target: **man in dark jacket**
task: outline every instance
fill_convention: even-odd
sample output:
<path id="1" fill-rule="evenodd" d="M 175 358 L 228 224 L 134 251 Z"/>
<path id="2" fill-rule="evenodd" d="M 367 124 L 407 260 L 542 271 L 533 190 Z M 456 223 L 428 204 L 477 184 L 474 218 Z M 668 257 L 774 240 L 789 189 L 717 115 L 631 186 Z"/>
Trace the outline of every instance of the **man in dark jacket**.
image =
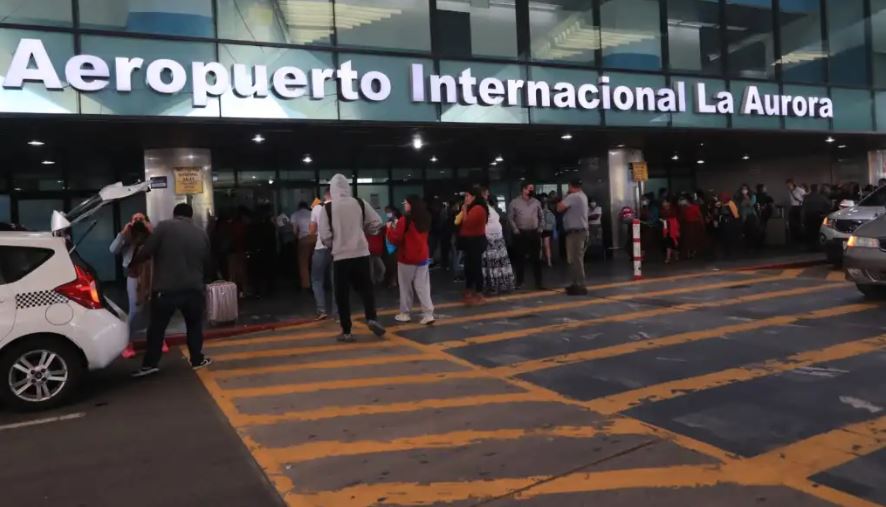
<path id="1" fill-rule="evenodd" d="M 150 237 L 133 258 L 132 263 L 153 259 L 153 278 L 150 322 L 147 333 L 147 347 L 142 367 L 133 373 L 133 377 L 143 377 L 159 372 L 158 365 L 162 354 L 161 350 L 167 326 L 175 311 L 180 310 L 184 318 L 187 331 L 187 342 L 192 368 L 198 369 L 212 364 L 212 360 L 203 355 L 203 317 L 205 301 L 205 280 L 211 268 L 211 248 L 207 233 L 193 223 L 193 208 L 184 202 L 174 208 L 173 219 L 159 223 Z"/>
<path id="2" fill-rule="evenodd" d="M 810 249 L 816 249 L 818 245 L 819 230 L 823 220 L 832 210 L 832 204 L 828 197 L 821 192 L 817 184 L 813 184 L 810 189 L 810 193 L 806 195 L 802 205 L 802 210 L 806 235 L 807 244 Z"/>

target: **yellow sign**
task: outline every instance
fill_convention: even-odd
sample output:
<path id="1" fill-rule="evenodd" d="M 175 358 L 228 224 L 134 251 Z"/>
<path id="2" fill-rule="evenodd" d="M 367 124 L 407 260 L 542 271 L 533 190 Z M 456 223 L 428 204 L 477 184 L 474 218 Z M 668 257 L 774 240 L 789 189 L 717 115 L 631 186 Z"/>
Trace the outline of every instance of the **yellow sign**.
<path id="1" fill-rule="evenodd" d="M 203 183 L 203 173 L 200 167 L 179 167 L 174 169 L 175 181 L 175 193 L 179 195 L 194 194 L 202 194 L 204 190 Z"/>
<path id="2" fill-rule="evenodd" d="M 636 182 L 644 182 L 649 180 L 648 172 L 648 166 L 646 162 L 632 162 L 631 166 L 633 181 Z"/>

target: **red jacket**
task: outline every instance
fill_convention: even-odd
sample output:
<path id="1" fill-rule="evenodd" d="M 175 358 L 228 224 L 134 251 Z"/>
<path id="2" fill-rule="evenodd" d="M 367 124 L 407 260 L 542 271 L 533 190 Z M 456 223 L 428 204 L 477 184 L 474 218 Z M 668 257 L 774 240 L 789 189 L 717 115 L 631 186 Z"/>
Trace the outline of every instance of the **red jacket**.
<path id="1" fill-rule="evenodd" d="M 459 237 L 476 237 L 485 236 L 485 230 L 488 219 L 488 212 L 486 206 L 477 204 L 470 206 L 464 217 L 459 230 Z"/>
<path id="2" fill-rule="evenodd" d="M 415 225 L 404 216 L 399 219 L 395 226 L 387 229 L 387 238 L 389 242 L 397 247 L 397 260 L 401 263 L 411 265 L 422 265 L 428 262 L 429 255 L 428 232 L 420 232 Z"/>

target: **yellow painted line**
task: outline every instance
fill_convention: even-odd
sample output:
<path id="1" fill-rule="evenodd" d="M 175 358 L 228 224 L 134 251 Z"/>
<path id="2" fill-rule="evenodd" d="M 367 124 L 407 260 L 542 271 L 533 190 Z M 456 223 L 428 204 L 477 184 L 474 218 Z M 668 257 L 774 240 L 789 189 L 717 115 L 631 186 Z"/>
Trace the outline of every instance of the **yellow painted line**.
<path id="1" fill-rule="evenodd" d="M 442 319 L 435 325 L 447 325 L 506 318 L 520 316 L 530 313 L 540 313 L 565 310 L 623 301 L 681 294 L 739 286 L 787 279 L 784 275 L 773 275 L 765 277 L 714 283 L 700 286 L 672 288 L 668 289 L 643 293 L 620 294 L 590 299 L 585 298 L 572 301 L 534 307 L 483 313 L 460 317 Z M 398 332 L 426 328 L 419 324 L 405 324 L 391 327 L 389 331 Z"/>
<path id="2" fill-rule="evenodd" d="M 408 402 L 374 405 L 329 406 L 311 410 L 287 412 L 278 414 L 240 414 L 238 418 L 239 425 L 248 426 L 267 425 L 290 421 L 312 421 L 340 417 L 411 412 L 428 409 L 440 409 L 477 406 L 493 404 L 501 404 L 546 401 L 531 393 L 514 393 L 512 394 L 482 395 L 454 398 L 432 399 L 425 399 Z"/>
<path id="3" fill-rule="evenodd" d="M 214 355 L 213 359 L 218 362 L 225 361 L 243 360 L 265 358 L 275 358 L 306 355 L 334 351 L 373 349 L 394 347 L 393 343 L 389 341 L 378 341 L 368 343 L 362 342 L 346 344 L 339 343 L 327 345 L 302 347 L 293 347 L 277 349 L 237 352 L 233 353 Z"/>
<path id="4" fill-rule="evenodd" d="M 285 364 L 244 368 L 222 369 L 213 369 L 213 375 L 218 379 L 224 379 L 263 375 L 277 373 L 283 373 L 316 369 L 331 369 L 390 364 L 426 360 L 432 359 L 427 354 L 404 354 L 398 355 L 331 360 L 308 363 Z"/>
<path id="5" fill-rule="evenodd" d="M 801 314 L 789 314 L 702 330 L 685 332 L 658 338 L 627 343 L 511 364 L 495 368 L 496 372 L 508 376 L 515 376 L 530 372 L 591 360 L 611 357 L 664 347 L 719 337 L 725 334 L 744 332 L 762 329 L 767 327 L 792 324 L 800 320 L 809 320 L 832 317 L 877 308 L 876 303 L 862 303 L 829 308 Z M 820 286 L 804 290 L 808 291 L 823 290 Z M 749 297 L 768 295 L 772 297 L 777 297 L 774 292 Z M 530 330 L 529 334 L 544 332 L 539 330 Z M 731 303 L 740 302 L 736 300 Z"/>
<path id="6" fill-rule="evenodd" d="M 841 282 L 846 282 L 846 276 L 844 272 L 840 271 L 832 271 L 827 274 L 826 278 L 828 281 Z"/>
<path id="7" fill-rule="evenodd" d="M 591 400 L 585 406 L 601 414 L 612 414 L 624 411 L 642 403 L 651 403 L 679 397 L 690 393 L 754 379 L 789 371 L 819 363 L 838 360 L 873 352 L 886 348 L 886 334 L 876 337 L 839 344 L 826 348 L 798 353 L 781 360 L 769 360 L 756 366 L 752 365 L 724 370 L 708 374 L 666 382 Z"/>
<path id="8" fill-rule="evenodd" d="M 808 480 L 801 480 L 790 478 L 783 482 L 785 486 L 792 488 L 812 496 L 842 507 L 883 507 L 882 504 L 866 500 L 821 484 L 815 483 Z"/>
<path id="9" fill-rule="evenodd" d="M 248 338 L 225 339 L 211 342 L 206 344 L 204 348 L 211 349 L 222 349 L 235 346 L 245 346 L 261 344 L 296 341 L 300 341 L 338 336 L 341 330 L 337 327 L 325 326 L 330 329 L 307 332 L 278 334 L 267 336 Z M 354 333 L 355 336 L 361 336 L 361 333 Z"/>
<path id="10" fill-rule="evenodd" d="M 309 461 L 324 458 L 426 449 L 462 447 L 482 442 L 518 440 L 529 437 L 538 437 L 551 438 L 558 437 L 579 439 L 590 438 L 601 435 L 631 435 L 635 426 L 628 424 L 623 428 L 616 424 L 605 428 L 590 426 L 559 426 L 544 428 L 516 428 L 489 430 L 468 430 L 401 438 L 385 441 L 374 440 L 360 441 L 328 441 L 314 442 L 282 448 L 273 448 L 268 450 L 277 463 L 286 464 Z"/>
<path id="11" fill-rule="evenodd" d="M 232 389 L 225 390 L 225 395 L 231 398 L 247 398 L 313 392 L 327 390 L 375 387 L 410 384 L 414 385 L 435 383 L 450 380 L 489 377 L 478 371 L 471 370 L 467 371 L 431 373 L 427 374 L 398 376 L 358 378 L 298 384 L 285 384 L 259 387 Z"/>
<path id="12" fill-rule="evenodd" d="M 431 345 L 443 350 L 471 345 L 482 344 L 521 338 L 535 334 L 547 334 L 587 327 L 602 323 L 621 322 L 683 313 L 700 309 L 732 306 L 739 304 L 820 291 L 838 286 L 829 284 L 810 287 L 797 288 L 771 292 L 764 292 L 740 297 L 720 299 L 703 303 L 690 303 L 682 304 L 671 307 L 655 308 L 633 312 L 616 314 L 592 319 L 571 321 L 558 324 L 533 327 L 498 333 L 435 343 Z M 650 293 L 642 297 L 652 297 L 658 294 Z M 706 290 L 704 286 L 695 290 Z M 731 281 L 727 286 L 734 285 Z M 683 289 L 674 289 L 685 292 Z"/>

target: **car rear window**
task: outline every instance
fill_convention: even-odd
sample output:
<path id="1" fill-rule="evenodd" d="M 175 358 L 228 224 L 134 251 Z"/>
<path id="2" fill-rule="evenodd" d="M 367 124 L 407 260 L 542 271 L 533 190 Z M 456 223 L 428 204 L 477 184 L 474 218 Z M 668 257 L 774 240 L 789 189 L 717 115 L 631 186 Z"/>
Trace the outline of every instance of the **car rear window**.
<path id="1" fill-rule="evenodd" d="M 859 205 L 867 207 L 879 207 L 886 206 L 886 185 L 878 189 L 860 201 Z"/>
<path id="2" fill-rule="evenodd" d="M 32 272 L 52 257 L 54 251 L 50 249 L 27 247 L 0 246 L 0 284 L 7 284 L 16 282 Z"/>

